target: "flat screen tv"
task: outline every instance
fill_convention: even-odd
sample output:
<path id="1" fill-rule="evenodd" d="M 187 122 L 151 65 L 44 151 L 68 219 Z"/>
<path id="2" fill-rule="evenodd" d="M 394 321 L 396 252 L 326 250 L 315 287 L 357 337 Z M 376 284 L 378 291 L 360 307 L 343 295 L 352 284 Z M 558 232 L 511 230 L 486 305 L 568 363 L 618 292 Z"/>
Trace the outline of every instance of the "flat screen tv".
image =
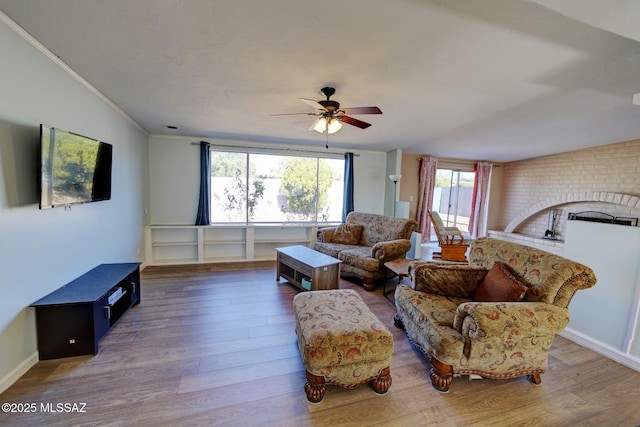
<path id="1" fill-rule="evenodd" d="M 107 200 L 111 198 L 112 145 L 97 140 L 41 124 L 40 128 L 41 146 L 40 209 Z"/>

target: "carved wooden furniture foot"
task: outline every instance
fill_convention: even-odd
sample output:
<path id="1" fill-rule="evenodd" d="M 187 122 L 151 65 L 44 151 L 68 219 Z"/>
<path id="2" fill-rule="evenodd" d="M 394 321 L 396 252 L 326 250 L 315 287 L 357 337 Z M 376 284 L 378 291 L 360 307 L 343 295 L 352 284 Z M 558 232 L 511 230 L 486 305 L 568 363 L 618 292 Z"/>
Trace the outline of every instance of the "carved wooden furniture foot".
<path id="1" fill-rule="evenodd" d="M 325 380 L 323 376 L 317 376 L 306 370 L 306 376 L 307 380 L 304 387 L 307 398 L 310 402 L 315 403 L 322 401 L 326 390 Z"/>
<path id="2" fill-rule="evenodd" d="M 398 314 L 397 313 L 394 317 L 394 326 L 395 326 L 403 331 L 405 327 L 404 324 Z"/>
<path id="3" fill-rule="evenodd" d="M 390 387 L 392 383 L 392 379 L 390 373 L 390 368 L 386 366 L 381 372 L 375 379 L 370 382 L 375 392 L 379 394 L 386 394 Z"/>
<path id="4" fill-rule="evenodd" d="M 430 377 L 433 387 L 437 390 L 441 392 L 448 392 L 452 382 L 453 378 L 453 366 L 445 364 L 430 356 L 431 369 L 430 367 Z"/>
<path id="5" fill-rule="evenodd" d="M 539 373 L 535 373 L 537 374 L 532 374 L 528 376 L 530 382 L 537 385 L 541 384 L 541 374 Z"/>
<path id="6" fill-rule="evenodd" d="M 365 278 L 363 281 L 363 288 L 367 291 L 373 291 L 375 288 L 375 280 L 371 278 Z"/>

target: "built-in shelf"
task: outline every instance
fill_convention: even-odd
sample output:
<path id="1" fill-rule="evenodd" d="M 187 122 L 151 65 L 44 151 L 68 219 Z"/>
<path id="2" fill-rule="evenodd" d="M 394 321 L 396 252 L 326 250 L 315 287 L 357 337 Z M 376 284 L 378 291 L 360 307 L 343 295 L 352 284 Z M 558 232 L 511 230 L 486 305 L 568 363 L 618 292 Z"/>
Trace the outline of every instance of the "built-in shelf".
<path id="1" fill-rule="evenodd" d="M 243 224 L 221 225 L 217 224 L 208 226 L 168 225 L 157 225 L 147 226 L 145 231 L 146 251 L 146 265 L 162 265 L 200 263 L 211 263 L 268 260 L 276 260 L 276 248 L 285 246 L 300 245 L 312 247 L 316 239 L 318 224 Z"/>

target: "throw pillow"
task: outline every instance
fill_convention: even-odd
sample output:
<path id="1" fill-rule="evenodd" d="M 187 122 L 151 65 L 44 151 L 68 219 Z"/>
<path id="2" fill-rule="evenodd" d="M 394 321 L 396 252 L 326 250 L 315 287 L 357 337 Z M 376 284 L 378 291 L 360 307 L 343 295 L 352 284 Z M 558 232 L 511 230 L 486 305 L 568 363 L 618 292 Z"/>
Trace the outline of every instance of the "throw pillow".
<path id="1" fill-rule="evenodd" d="M 337 243 L 351 245 L 356 245 L 360 242 L 363 226 L 359 225 L 347 224 L 340 224 L 335 230 L 331 239 L 331 243 Z"/>
<path id="2" fill-rule="evenodd" d="M 521 301 L 524 297 L 528 288 L 510 269 L 508 266 L 501 262 L 495 262 L 487 274 L 475 290 L 473 296 L 473 300 L 478 301 L 501 302 L 512 302 Z"/>

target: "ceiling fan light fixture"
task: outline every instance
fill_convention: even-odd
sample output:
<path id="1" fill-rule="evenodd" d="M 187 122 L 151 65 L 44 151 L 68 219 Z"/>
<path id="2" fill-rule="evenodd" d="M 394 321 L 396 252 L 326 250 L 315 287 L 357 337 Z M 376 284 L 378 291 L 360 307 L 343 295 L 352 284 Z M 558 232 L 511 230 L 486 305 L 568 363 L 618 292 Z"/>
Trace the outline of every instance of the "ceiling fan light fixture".
<path id="1" fill-rule="evenodd" d="M 340 103 L 329 98 L 335 93 L 335 89 L 330 87 L 324 87 L 321 91 L 328 99 L 317 101 L 305 98 L 298 98 L 302 101 L 315 109 L 315 113 L 300 113 L 276 114 L 277 115 L 296 115 L 301 114 L 312 115 L 318 117 L 311 125 L 308 129 L 323 134 L 323 133 L 332 134 L 338 132 L 343 127 L 343 122 L 361 129 L 366 129 L 372 125 L 350 116 L 352 115 L 367 114 L 382 114 L 381 108 L 372 106 L 366 107 L 340 108 Z"/>
<path id="2" fill-rule="evenodd" d="M 324 133 L 327 128 L 327 120 L 325 117 L 321 117 L 318 119 L 313 123 L 311 128 L 316 131 L 320 133 Z"/>
<path id="3" fill-rule="evenodd" d="M 310 129 L 316 131 L 320 133 L 324 133 L 326 132 L 330 134 L 336 133 L 338 131 L 342 128 L 342 123 L 338 119 L 334 118 L 320 117 L 311 125 Z"/>
<path id="4" fill-rule="evenodd" d="M 336 118 L 332 118 L 328 123 L 328 133 L 331 134 L 338 132 L 342 127 L 342 123 L 337 119 Z"/>

